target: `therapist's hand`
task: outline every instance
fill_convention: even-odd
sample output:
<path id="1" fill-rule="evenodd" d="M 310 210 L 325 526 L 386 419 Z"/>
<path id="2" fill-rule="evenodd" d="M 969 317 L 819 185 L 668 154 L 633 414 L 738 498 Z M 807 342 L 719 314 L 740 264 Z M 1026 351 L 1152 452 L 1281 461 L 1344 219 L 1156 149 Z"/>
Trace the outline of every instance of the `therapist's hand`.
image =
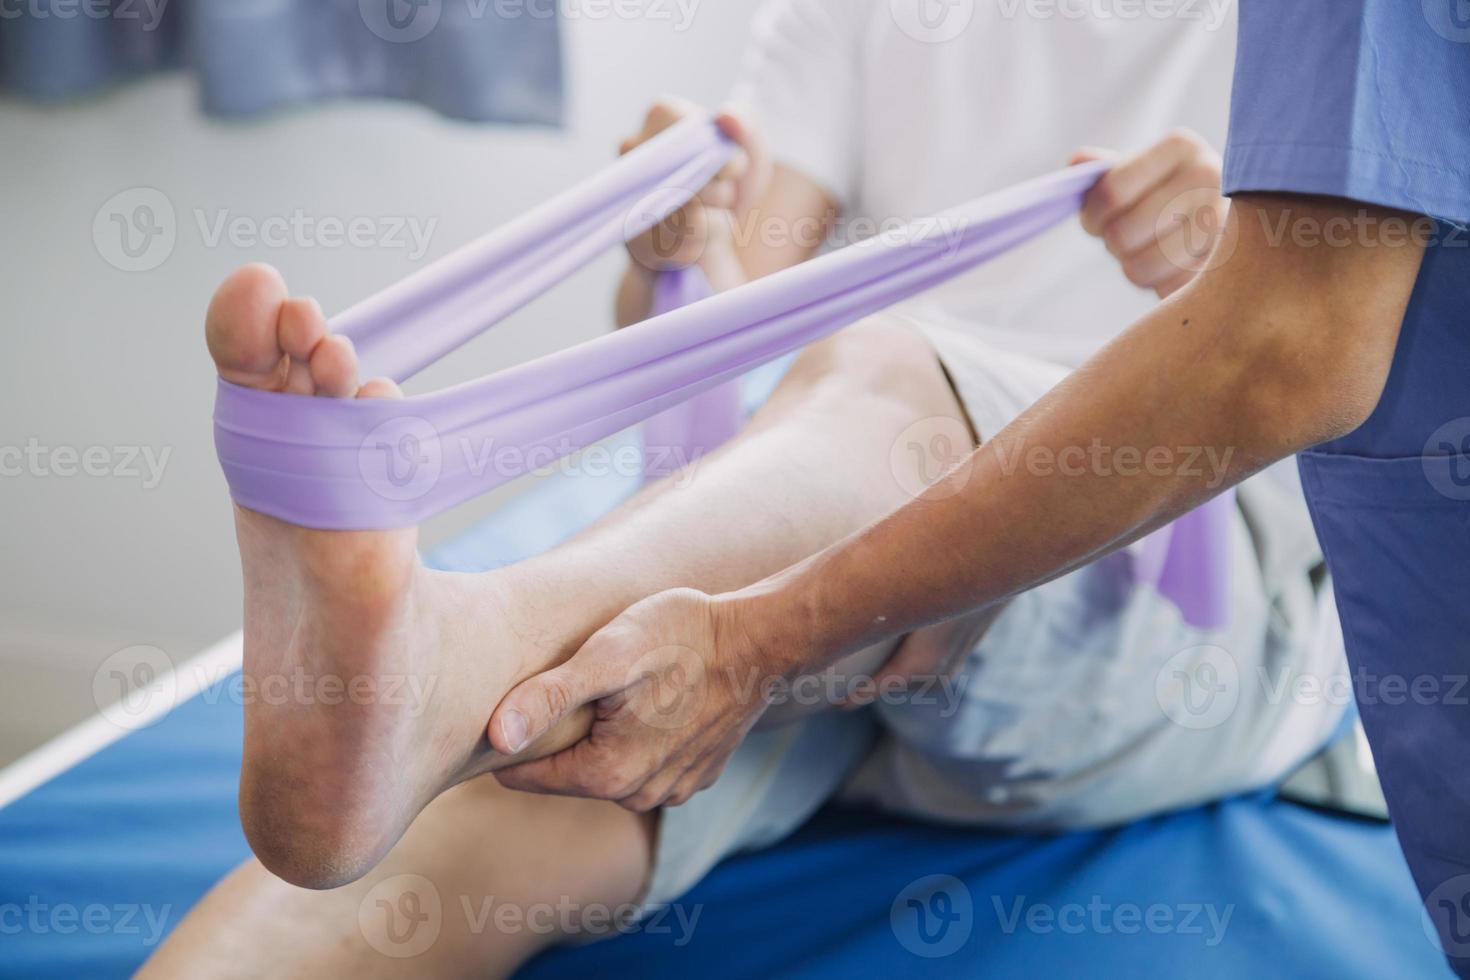
<path id="1" fill-rule="evenodd" d="M 1221 157 L 1205 140 L 1193 132 L 1181 129 L 1173 132 L 1143 152 L 1124 159 L 1107 150 L 1084 148 L 1072 157 L 1072 163 L 1101 159 L 1114 160 L 1116 165 L 1087 193 L 1080 216 L 1085 231 L 1102 239 L 1128 279 L 1136 285 L 1153 290 L 1163 299 L 1189 282 L 1213 260 L 1214 250 L 1227 229 L 1228 202 L 1221 195 Z"/>
<path id="2" fill-rule="evenodd" d="M 665 271 L 699 264 L 709 271 L 723 271 L 720 267 L 733 258 L 739 219 L 763 195 L 771 179 L 773 167 L 762 136 L 751 120 L 734 110 L 724 110 L 714 117 L 716 123 L 740 150 L 691 201 L 650 230 L 627 243 L 633 262 L 650 271 Z M 684 119 L 707 116 L 707 111 L 692 103 L 665 98 L 650 108 L 640 132 L 623 141 L 619 152 L 626 154 Z"/>
<path id="3" fill-rule="evenodd" d="M 558 754 L 496 772 L 500 783 L 517 790 L 612 800 L 635 813 L 681 803 L 713 782 L 766 706 L 770 689 L 766 679 L 781 676 L 780 666 L 762 663 L 754 646 L 723 610 L 719 600 L 689 588 L 660 593 L 636 604 L 589 639 L 567 663 L 525 681 L 511 691 L 492 714 L 488 735 L 497 751 L 512 755 L 584 704 L 595 705 L 594 723 L 586 738 Z"/>

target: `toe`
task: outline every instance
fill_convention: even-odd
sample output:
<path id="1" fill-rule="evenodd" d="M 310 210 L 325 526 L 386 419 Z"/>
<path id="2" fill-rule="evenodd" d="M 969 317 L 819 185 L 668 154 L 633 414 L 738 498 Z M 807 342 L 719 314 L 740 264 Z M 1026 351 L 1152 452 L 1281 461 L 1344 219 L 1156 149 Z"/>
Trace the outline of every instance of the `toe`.
<path id="1" fill-rule="evenodd" d="M 285 301 L 281 308 L 277 330 L 279 345 L 290 359 L 284 390 L 290 393 L 307 395 L 315 393 L 315 385 L 309 366 L 310 359 L 317 346 L 328 334 L 327 322 L 319 304 L 312 298 L 293 298 Z"/>
<path id="2" fill-rule="evenodd" d="M 357 398 L 368 399 L 402 400 L 405 396 L 400 387 L 390 379 L 383 377 L 376 377 L 363 384 L 357 393 Z"/>
<path id="3" fill-rule="evenodd" d="M 310 358 L 310 372 L 317 393 L 332 397 L 352 397 L 358 390 L 358 363 L 355 349 L 349 339 L 339 334 L 327 337 L 317 344 Z"/>
<path id="4" fill-rule="evenodd" d="M 231 382 L 252 387 L 277 388 L 283 384 L 285 375 L 285 357 L 278 341 L 277 328 L 282 305 L 286 298 L 286 286 L 279 273 L 268 265 L 252 264 L 237 270 L 220 286 L 211 302 L 206 318 L 206 340 L 220 375 Z"/>
<path id="5" fill-rule="evenodd" d="M 282 304 L 278 324 L 278 339 L 281 349 L 292 358 L 303 361 L 309 360 L 317 344 L 327 336 L 328 331 L 326 319 L 320 306 L 315 299 L 308 297 L 299 297 L 287 300 Z"/>

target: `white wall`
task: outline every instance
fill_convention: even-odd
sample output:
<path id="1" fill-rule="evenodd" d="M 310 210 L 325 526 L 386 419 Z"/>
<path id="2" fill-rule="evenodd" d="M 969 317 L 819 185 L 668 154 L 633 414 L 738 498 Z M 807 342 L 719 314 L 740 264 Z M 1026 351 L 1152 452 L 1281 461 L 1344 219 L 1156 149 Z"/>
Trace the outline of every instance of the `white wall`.
<path id="1" fill-rule="evenodd" d="M 110 452 L 130 446 L 170 455 L 156 488 L 128 476 L 0 476 L 0 765 L 94 710 L 91 673 L 109 653 L 138 643 L 159 646 L 177 662 L 238 626 L 240 588 L 227 495 L 214 458 L 209 428 L 214 379 L 201 336 L 202 313 L 216 284 L 240 263 L 262 259 L 280 268 L 295 291 L 316 296 L 330 313 L 539 202 L 604 163 L 653 98 L 666 92 L 717 103 L 732 81 L 753 3 L 700 3 L 687 31 L 665 21 L 582 20 L 566 24 L 571 122 L 564 133 L 454 124 L 416 106 L 356 102 L 302 110 L 247 124 L 210 122 L 196 112 L 189 83 L 179 76 L 155 79 L 59 109 L 0 104 L 0 447 L 104 447 Z M 417 381 L 416 391 L 481 374 L 605 331 L 619 259 L 612 256 Z M 414 263 L 401 248 L 209 246 L 195 217 L 290 215 L 299 210 L 312 217 L 394 216 L 436 223 L 426 258 Z M 123 272 L 108 263 L 93 241 L 93 218 L 113 195 L 137 186 L 157 188 L 177 215 L 177 240 L 165 263 L 150 272 Z M 431 523 L 424 536 L 430 545 L 485 512 L 493 498 Z"/>

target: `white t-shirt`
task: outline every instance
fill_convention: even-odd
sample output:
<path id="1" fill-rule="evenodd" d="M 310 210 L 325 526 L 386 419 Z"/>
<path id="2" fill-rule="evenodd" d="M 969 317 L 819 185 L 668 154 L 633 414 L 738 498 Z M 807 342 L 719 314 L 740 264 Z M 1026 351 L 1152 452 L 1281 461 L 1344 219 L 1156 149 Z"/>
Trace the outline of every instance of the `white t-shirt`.
<path id="1" fill-rule="evenodd" d="M 755 19 L 753 41 L 734 97 L 760 120 L 780 161 L 823 185 L 843 206 L 842 244 L 876 226 L 891 227 L 1064 166 L 1075 149 L 1086 144 L 1128 152 L 1144 149 L 1173 127 L 1188 126 L 1220 149 L 1225 140 L 1235 41 L 1234 0 L 768 0 Z M 1129 284 L 1104 246 L 1071 220 L 1026 245 L 914 300 L 906 308 L 948 321 L 1010 350 L 1074 368 L 1154 305 L 1154 294 Z"/>
<path id="2" fill-rule="evenodd" d="M 1227 126 L 1236 32 L 1235 0 L 766 0 L 754 23 L 753 40 L 733 99 L 749 108 L 765 130 L 778 160 L 821 184 L 843 207 L 843 224 L 833 244 L 846 244 L 865 231 L 902 224 L 1062 167 L 1083 144 L 1131 153 L 1149 147 L 1173 127 L 1188 127 L 1223 149 Z M 1107 249 L 1072 220 L 903 306 L 913 316 L 973 333 L 996 347 L 1066 367 L 1079 365 L 1158 302 L 1152 292 L 1130 285 Z M 1273 546 L 1260 561 L 1278 570 L 1250 571 L 1257 590 L 1262 576 L 1286 577 L 1320 559 L 1290 462 L 1262 477 L 1289 493 L 1261 500 L 1258 517 L 1271 512 Z M 1267 730 L 1275 739 L 1272 751 L 1248 755 L 1258 768 L 1246 783 L 1269 781 L 1321 743 L 1340 711 L 1310 707 L 1281 711 Z M 1335 623 L 1329 602 L 1323 604 L 1322 637 L 1305 645 L 1297 637 L 1270 639 L 1265 657 L 1288 657 L 1291 666 L 1310 676 L 1334 677 L 1344 662 L 1340 642 L 1328 634 Z"/>

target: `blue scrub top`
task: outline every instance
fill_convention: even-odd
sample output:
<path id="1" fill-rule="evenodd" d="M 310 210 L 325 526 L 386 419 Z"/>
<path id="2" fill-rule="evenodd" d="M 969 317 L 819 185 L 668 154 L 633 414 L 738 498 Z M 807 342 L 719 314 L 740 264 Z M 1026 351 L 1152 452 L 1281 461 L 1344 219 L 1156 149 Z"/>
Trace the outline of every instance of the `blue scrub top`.
<path id="1" fill-rule="evenodd" d="M 1284 191 L 1338 196 L 1462 223 L 1470 222 L 1470 5 L 1463 0 L 1240 0 L 1238 49 L 1224 177 L 1225 192 Z"/>
<path id="2" fill-rule="evenodd" d="M 1433 217 L 1422 268 L 1402 326 L 1396 357 L 1378 407 L 1360 430 L 1301 454 L 1302 482 L 1333 578 L 1357 700 L 1401 843 L 1425 901 L 1427 937 L 1436 937 L 1457 973 L 1470 978 L 1470 230 L 1470 5 L 1461 0 L 1240 0 L 1240 38 L 1224 179 L 1225 192 L 1292 192 L 1340 197 Z"/>

